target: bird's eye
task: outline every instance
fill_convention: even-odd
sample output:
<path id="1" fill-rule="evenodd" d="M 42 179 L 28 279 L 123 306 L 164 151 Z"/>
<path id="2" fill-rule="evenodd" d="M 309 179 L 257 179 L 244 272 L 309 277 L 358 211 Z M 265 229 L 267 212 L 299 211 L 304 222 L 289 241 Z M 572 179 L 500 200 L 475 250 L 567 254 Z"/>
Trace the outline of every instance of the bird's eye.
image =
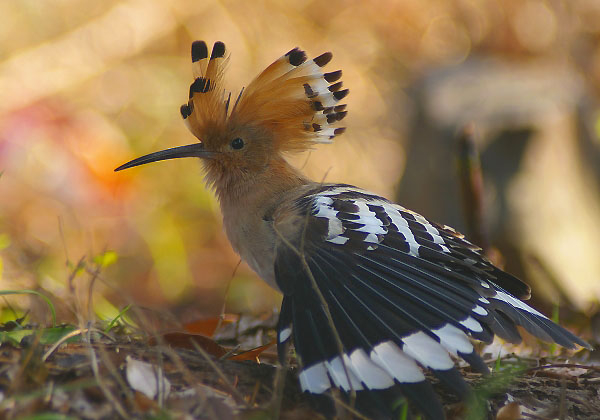
<path id="1" fill-rule="evenodd" d="M 244 147 L 244 141 L 240 138 L 234 138 L 236 139 L 232 140 L 231 145 L 232 148 L 238 150 Z"/>

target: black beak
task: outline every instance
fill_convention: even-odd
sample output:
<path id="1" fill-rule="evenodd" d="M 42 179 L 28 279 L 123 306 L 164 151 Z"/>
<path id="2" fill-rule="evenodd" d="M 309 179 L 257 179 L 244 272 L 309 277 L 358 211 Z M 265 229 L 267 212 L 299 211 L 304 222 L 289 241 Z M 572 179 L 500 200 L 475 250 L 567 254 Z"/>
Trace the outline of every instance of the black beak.
<path id="1" fill-rule="evenodd" d="M 189 145 L 181 146 L 156 152 L 140 157 L 122 165 L 115 169 L 115 172 L 141 165 L 158 161 L 177 158 L 190 157 L 195 157 L 206 158 L 210 157 L 213 153 L 206 151 L 203 143 L 195 143 Z"/>

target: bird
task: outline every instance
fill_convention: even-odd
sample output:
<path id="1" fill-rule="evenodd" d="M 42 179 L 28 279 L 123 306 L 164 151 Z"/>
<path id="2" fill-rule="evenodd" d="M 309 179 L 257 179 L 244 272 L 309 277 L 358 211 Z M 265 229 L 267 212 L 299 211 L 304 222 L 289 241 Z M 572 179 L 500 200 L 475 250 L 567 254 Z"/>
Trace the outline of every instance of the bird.
<path id="1" fill-rule="evenodd" d="M 229 56 L 223 42 L 215 42 L 209 55 L 205 41 L 194 41 L 191 46 L 193 79 L 189 91 L 189 101 L 179 108 L 184 122 L 198 142 L 145 155 L 118 167 L 116 171 L 167 159 L 194 157 L 202 161 L 205 183 L 216 193 L 222 211 L 224 228 L 233 248 L 264 281 L 283 294 L 277 329 L 278 354 L 283 364 L 293 341 L 300 369 L 298 377 L 302 391 L 313 396 L 323 395 L 333 388 L 341 389 L 343 395 L 361 395 L 396 389 L 429 419 L 444 419 L 444 410 L 424 372 L 429 371 L 463 399 L 471 392 L 456 367 L 458 358 L 468 363 L 474 371 L 486 374 L 490 371 L 473 346 L 474 341 L 489 343 L 497 336 L 513 344 L 522 341 L 518 326 L 536 337 L 571 349 L 590 345 L 524 302 L 532 292 L 527 284 L 493 265 L 478 247 L 453 228 L 432 221 L 381 196 L 348 184 L 310 181 L 286 160 L 287 154 L 305 151 L 316 145 L 330 143 L 346 130 L 338 125 L 347 116 L 347 105 L 342 103 L 350 90 L 343 88 L 341 70 L 326 72 L 323 68 L 333 59 L 328 51 L 310 60 L 301 48 L 294 48 L 265 68 L 234 100 L 225 88 L 224 77 Z"/>

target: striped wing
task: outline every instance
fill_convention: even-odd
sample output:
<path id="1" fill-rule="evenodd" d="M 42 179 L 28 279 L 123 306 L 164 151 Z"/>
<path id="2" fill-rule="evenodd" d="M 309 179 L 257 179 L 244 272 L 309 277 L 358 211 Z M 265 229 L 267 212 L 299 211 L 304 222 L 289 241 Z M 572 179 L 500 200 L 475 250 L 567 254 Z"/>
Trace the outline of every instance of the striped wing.
<path id="1" fill-rule="evenodd" d="M 537 337 L 571 348 L 587 344 L 514 296 L 529 295 L 528 285 L 495 267 L 480 254 L 480 250 L 451 228 L 431 223 L 421 216 L 377 196 L 347 185 L 320 185 L 295 202 L 296 225 L 299 232 L 293 240 L 278 244 L 275 266 L 276 280 L 284 294 L 277 341 L 281 350 L 292 337 L 303 368 L 300 374 L 301 387 L 305 391 L 319 395 L 334 385 L 345 390 L 382 389 L 398 386 L 431 418 L 442 418 L 443 412 L 421 369 L 427 368 L 462 397 L 469 391 L 455 367 L 451 355 L 463 358 L 476 370 L 487 373 L 487 368 L 474 350 L 470 337 L 489 343 L 497 335 L 511 342 L 519 342 L 521 338 L 515 326 L 520 325 Z M 284 229 L 290 217 L 282 216 L 274 221 L 275 229 Z"/>

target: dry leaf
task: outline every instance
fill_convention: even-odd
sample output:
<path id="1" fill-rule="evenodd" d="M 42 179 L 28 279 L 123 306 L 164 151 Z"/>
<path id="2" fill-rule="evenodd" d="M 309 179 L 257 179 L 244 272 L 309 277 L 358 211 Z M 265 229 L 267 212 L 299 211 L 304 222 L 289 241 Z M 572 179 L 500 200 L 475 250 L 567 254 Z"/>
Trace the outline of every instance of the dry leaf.
<path id="1" fill-rule="evenodd" d="M 505 405 L 499 409 L 495 420 L 521 420 L 522 418 L 521 411 L 521 407 L 519 403 L 514 401 Z"/>
<path id="2" fill-rule="evenodd" d="M 162 335 L 164 342 L 174 347 L 194 350 L 198 345 L 209 354 L 218 358 L 219 358 L 226 354 L 227 350 L 210 338 L 202 335 L 183 332 L 169 332 Z M 150 343 L 152 345 L 156 344 L 156 340 L 152 339 L 151 338 Z"/>
<path id="3" fill-rule="evenodd" d="M 260 354 L 275 344 L 277 340 L 274 340 L 269 343 L 263 346 L 258 347 L 241 353 L 233 356 L 229 357 L 229 360 L 235 360 L 239 361 L 244 360 L 253 360 L 259 362 L 258 358 Z"/>
<path id="4" fill-rule="evenodd" d="M 170 392 L 171 385 L 167 378 L 165 377 L 161 368 L 145 362 L 134 359 L 130 356 L 127 356 L 126 361 L 127 365 L 126 370 L 127 379 L 130 385 L 134 390 L 138 391 L 146 396 L 150 399 L 154 399 L 159 393 L 159 392 L 164 394 L 166 399 Z"/>
<path id="5" fill-rule="evenodd" d="M 224 314 L 222 319 L 219 317 L 208 318 L 194 321 L 184 324 L 184 328 L 186 332 L 194 334 L 201 334 L 208 337 L 212 337 L 220 321 L 222 325 L 226 325 L 235 322 L 239 319 L 239 316 L 231 314 Z"/>

